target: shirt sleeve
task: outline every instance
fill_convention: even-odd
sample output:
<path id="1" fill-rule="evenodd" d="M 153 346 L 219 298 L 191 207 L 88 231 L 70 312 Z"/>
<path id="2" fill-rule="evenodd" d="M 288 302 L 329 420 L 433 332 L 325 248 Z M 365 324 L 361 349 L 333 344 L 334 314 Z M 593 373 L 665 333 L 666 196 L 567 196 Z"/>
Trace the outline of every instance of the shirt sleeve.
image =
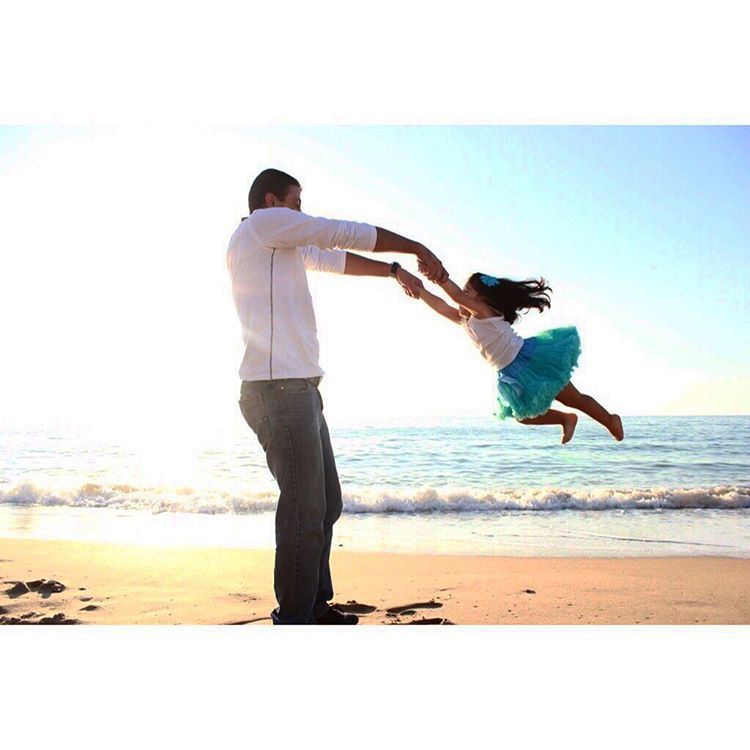
<path id="1" fill-rule="evenodd" d="M 306 270 L 343 274 L 346 266 L 346 251 L 338 249 L 322 249 L 312 245 L 298 248 L 302 256 Z"/>
<path id="2" fill-rule="evenodd" d="M 295 210 L 283 207 L 256 209 L 251 216 L 252 226 L 261 243 L 268 247 L 278 247 L 295 248 L 313 245 L 321 249 L 330 249 L 335 248 L 365 251 L 373 251 L 377 237 L 377 229 L 372 225 L 358 222 L 337 220 L 311 216 Z"/>

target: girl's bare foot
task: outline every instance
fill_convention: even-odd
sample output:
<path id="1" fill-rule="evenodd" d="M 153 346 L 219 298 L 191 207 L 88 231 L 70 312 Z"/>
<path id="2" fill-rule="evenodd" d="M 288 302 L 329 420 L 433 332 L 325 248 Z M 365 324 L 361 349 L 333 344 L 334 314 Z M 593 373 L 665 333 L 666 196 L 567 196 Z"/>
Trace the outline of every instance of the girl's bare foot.
<path id="1" fill-rule="evenodd" d="M 575 413 L 564 414 L 562 444 L 568 443 L 573 437 L 577 424 L 578 417 Z"/>
<path id="2" fill-rule="evenodd" d="M 611 417 L 610 425 L 608 429 L 617 441 L 622 441 L 624 437 L 624 431 L 621 419 L 619 415 L 613 414 Z"/>

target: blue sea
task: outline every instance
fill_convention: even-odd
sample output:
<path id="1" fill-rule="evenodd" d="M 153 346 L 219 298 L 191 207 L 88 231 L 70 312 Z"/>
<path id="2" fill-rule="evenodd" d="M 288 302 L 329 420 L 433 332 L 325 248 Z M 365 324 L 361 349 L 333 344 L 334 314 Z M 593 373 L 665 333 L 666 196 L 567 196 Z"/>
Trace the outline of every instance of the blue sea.
<path id="1" fill-rule="evenodd" d="M 750 557 L 750 416 L 718 417 L 625 417 L 626 440 L 617 444 L 597 425 L 582 417 L 572 444 L 560 446 L 558 428 L 528 427 L 487 418 L 431 418 L 405 421 L 385 420 L 330 427 L 344 494 L 345 512 L 336 526 L 334 546 L 346 549 L 452 554 L 555 556 L 710 555 Z M 0 432 L 0 537 L 75 539 L 161 544 L 272 548 L 276 490 L 255 437 L 243 427 L 196 438 L 139 434 L 116 438 L 70 427 Z"/>

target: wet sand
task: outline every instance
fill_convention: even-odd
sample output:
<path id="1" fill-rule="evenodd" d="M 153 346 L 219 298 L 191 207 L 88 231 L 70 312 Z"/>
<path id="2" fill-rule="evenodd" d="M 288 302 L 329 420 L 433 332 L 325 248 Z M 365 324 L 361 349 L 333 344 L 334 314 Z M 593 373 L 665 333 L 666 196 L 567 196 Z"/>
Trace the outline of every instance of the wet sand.
<path id="1" fill-rule="evenodd" d="M 335 602 L 348 611 L 358 612 L 361 624 L 750 624 L 750 560 L 722 557 L 603 558 L 537 558 L 369 553 L 337 550 L 331 556 L 336 590 Z M 272 586 L 273 552 L 268 550 L 184 547 L 157 547 L 85 542 L 0 539 L 0 620 L 6 624 L 216 624 L 269 625 L 269 612 L 275 605 Z"/>

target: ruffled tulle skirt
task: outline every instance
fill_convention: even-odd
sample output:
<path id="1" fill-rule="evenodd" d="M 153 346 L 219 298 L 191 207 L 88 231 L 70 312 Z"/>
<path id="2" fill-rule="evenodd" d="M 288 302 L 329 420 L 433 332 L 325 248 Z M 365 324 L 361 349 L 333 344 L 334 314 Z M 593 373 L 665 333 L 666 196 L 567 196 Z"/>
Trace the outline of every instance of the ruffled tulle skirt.
<path id="1" fill-rule="evenodd" d="M 526 419 L 541 415 L 548 410 L 556 396 L 570 380 L 573 369 L 577 366 L 581 351 L 579 334 L 574 326 L 549 329 L 526 340 L 513 362 L 498 372 L 498 418 Z"/>

